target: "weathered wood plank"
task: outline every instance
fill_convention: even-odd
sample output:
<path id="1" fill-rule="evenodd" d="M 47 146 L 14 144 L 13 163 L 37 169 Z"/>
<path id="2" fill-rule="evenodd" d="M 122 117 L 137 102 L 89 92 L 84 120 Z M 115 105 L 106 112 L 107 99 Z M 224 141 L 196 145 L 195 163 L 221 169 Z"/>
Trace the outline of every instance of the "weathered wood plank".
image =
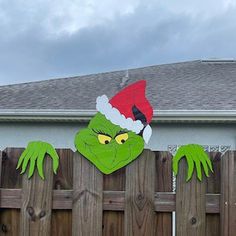
<path id="1" fill-rule="evenodd" d="M 92 164 L 85 158 L 80 155 L 79 153 L 75 153 L 73 160 L 74 161 L 73 166 L 74 167 L 73 172 L 74 194 L 73 198 L 72 215 L 72 235 L 75 236 L 79 235 L 82 236 L 102 236 L 102 197 L 103 177 L 100 171 Z"/>
<path id="2" fill-rule="evenodd" d="M 57 149 L 57 152 L 60 158 L 60 161 L 58 170 L 57 175 L 54 175 L 53 186 L 55 190 L 53 196 L 53 209 L 55 207 L 55 203 L 58 201 L 54 201 L 55 198 L 58 199 L 58 194 L 60 194 L 60 190 L 67 190 L 71 191 L 71 195 L 72 194 L 73 184 L 73 159 L 74 153 L 72 150 L 68 149 Z M 70 206 L 69 210 L 53 210 L 52 213 L 51 236 L 56 236 L 60 235 L 64 236 L 64 235 L 68 236 L 72 235 L 72 213 L 71 209 L 72 205 L 72 195 L 70 197 Z M 68 200 L 66 195 L 63 202 L 63 207 L 67 207 Z"/>
<path id="3" fill-rule="evenodd" d="M 103 236 L 123 236 L 124 234 L 124 213 L 121 211 L 116 211 L 115 209 L 119 209 L 121 207 L 120 203 L 123 202 L 123 210 L 124 208 L 124 201 L 125 179 L 125 168 L 122 168 L 111 174 L 107 175 L 103 175 L 103 211 Z M 115 194 L 116 193 L 120 191 L 123 193 L 121 198 L 119 198 L 117 202 L 112 200 L 115 199 L 113 195 L 111 198 L 108 198 L 112 190 Z M 113 210 L 109 209 L 112 206 L 114 206 Z"/>
<path id="4" fill-rule="evenodd" d="M 0 149 L 0 187 L 1 189 L 1 185 L 2 171 L 2 152 Z M 0 206 L 1 204 L 1 194 L 0 196 Z"/>
<path id="5" fill-rule="evenodd" d="M 103 191 L 103 210 L 108 211 L 124 211 L 125 205 L 125 191 Z M 156 212 L 168 212 L 170 213 L 176 210 L 175 200 L 176 198 L 175 193 L 171 192 L 156 192 L 154 195 L 154 206 Z M 17 209 L 21 208 L 21 203 L 22 199 L 21 194 L 22 193 L 21 189 L 0 189 L 0 194 L 2 199 L 0 207 L 3 208 L 13 208 Z M 52 209 L 58 210 L 61 209 L 61 210 L 72 209 L 73 195 L 73 190 L 53 190 L 53 202 Z M 220 194 L 206 194 L 206 212 L 210 214 L 219 213 L 220 203 Z"/>
<path id="6" fill-rule="evenodd" d="M 184 158 L 180 160 L 179 168 L 179 172 L 177 176 L 176 191 L 176 235 L 179 236 L 200 236 L 198 235 L 205 236 L 205 223 L 206 215 L 205 211 L 206 207 L 205 208 L 206 178 L 203 176 L 202 182 L 198 181 L 196 176 L 196 172 L 195 170 L 192 179 L 188 182 L 186 182 L 187 166 L 186 159 Z"/>
<path id="7" fill-rule="evenodd" d="M 72 235 L 72 214 L 71 210 L 55 210 L 53 211 L 52 224 L 52 229 L 51 227 L 52 236 L 68 236 Z"/>
<path id="8" fill-rule="evenodd" d="M 4 188 L 13 188 L 11 189 L 17 188 L 21 188 L 22 184 L 22 177 L 19 170 L 16 170 L 17 163 L 20 156 L 24 149 L 20 148 L 7 148 L 3 151 L 2 156 L 2 170 L 1 187 Z"/>
<path id="9" fill-rule="evenodd" d="M 236 229 L 236 156 L 234 152 L 230 151 L 228 151 L 221 159 L 221 235 L 224 235 L 231 236 L 235 235 Z"/>
<path id="10" fill-rule="evenodd" d="M 22 178 L 19 171 L 16 170 L 16 166 L 18 161 L 18 159 L 21 154 L 23 150 L 24 149 L 14 148 L 8 148 L 3 151 L 2 156 L 2 169 L 1 188 L 13 188 L 11 189 L 17 188 L 21 188 L 22 184 Z M 20 220 L 20 210 L 18 209 L 1 209 L 0 216 L 0 221 L 2 233 L 5 235 L 12 236 L 18 236 L 19 234 Z"/>
<path id="11" fill-rule="evenodd" d="M 20 210 L 18 209 L 1 209 L 0 220 L 0 224 L 1 226 L 0 231 L 0 235 L 14 236 L 18 236 L 19 234 L 19 229 L 20 225 L 19 221 L 20 217 Z"/>
<path id="12" fill-rule="evenodd" d="M 155 174 L 155 154 L 149 150 L 144 150 L 141 156 L 134 161 L 126 167 L 126 181 L 125 204 L 125 235 L 129 236 L 133 235 L 135 236 L 140 235 L 146 235 L 150 236 L 154 235 L 154 227 L 152 227 L 155 221 L 154 202 L 154 196 L 155 180 L 154 182 Z"/>
<path id="13" fill-rule="evenodd" d="M 0 183 L 1 185 L 2 172 L 2 151 L 0 151 Z"/>
<path id="14" fill-rule="evenodd" d="M 29 181 L 27 175 L 23 175 L 22 198 L 21 219 L 21 223 L 20 232 L 22 236 L 29 236 L 33 235 L 44 236 L 51 236 L 51 218 L 52 198 L 53 176 L 52 166 L 52 162 L 50 156 L 46 156 L 44 161 L 45 179 L 46 180 L 42 180 L 36 172 Z"/>
<path id="15" fill-rule="evenodd" d="M 220 165 L 221 153 L 219 152 L 210 152 L 209 155 L 211 159 L 213 166 L 214 173 L 211 173 L 210 171 L 210 177 L 206 179 L 207 189 L 207 193 L 210 194 L 220 194 Z M 218 214 L 219 212 L 219 202 L 218 205 L 217 214 L 208 214 L 206 215 L 206 235 L 212 236 L 210 235 L 219 236 L 220 236 L 220 215 Z M 206 209 L 206 212 L 208 213 L 208 209 Z M 208 202 L 208 200 L 206 197 L 206 201 Z"/>
<path id="16" fill-rule="evenodd" d="M 59 167 L 56 175 L 54 175 L 53 182 L 53 189 L 60 190 L 69 190 L 73 189 L 73 163 L 74 153 L 72 150 L 68 149 L 58 149 L 56 150 L 60 158 L 59 163 Z"/>
<path id="17" fill-rule="evenodd" d="M 168 152 L 155 152 L 156 160 L 156 166 L 155 191 L 158 192 L 171 192 L 172 190 L 172 155 Z M 160 211 L 156 213 L 155 222 L 156 220 L 155 227 L 155 235 L 170 236 L 172 235 L 172 213 L 168 212 L 166 212 L 164 208 L 159 208 Z M 173 203 L 175 208 L 175 199 L 174 197 L 174 202 L 170 202 L 169 203 L 167 198 L 166 197 L 166 202 L 161 201 L 160 195 L 156 194 L 157 200 L 155 197 L 155 202 L 159 203 L 163 202 L 164 203 L 168 202 L 170 207 L 173 207 Z M 163 207 L 167 206 L 163 204 L 162 207 Z"/>

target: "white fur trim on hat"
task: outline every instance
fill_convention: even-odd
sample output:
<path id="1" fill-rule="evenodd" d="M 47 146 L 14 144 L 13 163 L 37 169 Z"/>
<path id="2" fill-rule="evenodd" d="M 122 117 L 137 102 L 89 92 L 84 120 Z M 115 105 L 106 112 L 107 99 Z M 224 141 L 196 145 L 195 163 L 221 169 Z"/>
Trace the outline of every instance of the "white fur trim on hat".
<path id="1" fill-rule="evenodd" d="M 112 106 L 109 102 L 109 100 L 107 96 L 106 95 L 102 95 L 102 96 L 97 97 L 96 104 L 96 109 L 104 115 L 105 115 L 105 117 L 113 123 L 113 124 L 118 125 L 123 128 L 135 132 L 137 135 L 144 127 L 144 126 L 140 120 L 137 120 L 135 121 L 130 118 L 126 118 L 124 115 L 119 112 L 119 110 Z"/>
<path id="2" fill-rule="evenodd" d="M 142 136 L 143 134 L 143 138 L 146 144 L 148 143 L 152 134 L 152 127 L 151 129 L 150 125 L 147 125 L 144 129 Z"/>

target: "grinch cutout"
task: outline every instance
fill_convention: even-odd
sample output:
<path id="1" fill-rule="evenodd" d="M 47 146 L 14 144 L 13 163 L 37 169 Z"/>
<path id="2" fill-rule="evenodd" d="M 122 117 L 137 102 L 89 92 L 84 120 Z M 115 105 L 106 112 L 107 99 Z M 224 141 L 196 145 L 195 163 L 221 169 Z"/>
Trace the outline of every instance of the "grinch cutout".
<path id="1" fill-rule="evenodd" d="M 153 115 L 153 109 L 145 95 L 146 85 L 146 80 L 141 80 L 126 87 L 109 100 L 106 95 L 99 96 L 96 101 L 97 114 L 92 118 L 87 128 L 80 131 L 76 134 L 75 141 L 75 146 L 78 152 L 79 152 L 99 169 L 103 174 L 109 174 L 125 166 L 137 158 L 143 151 L 145 143 L 148 143 L 152 133 L 150 125 Z M 49 143 L 38 141 L 30 142 L 18 161 L 17 169 L 22 168 L 21 174 L 26 172 L 27 166 L 29 166 L 28 178 L 32 176 L 36 167 L 41 178 L 44 180 L 43 161 L 47 153 L 53 160 L 53 170 L 55 175 L 59 165 L 59 157 L 55 149 Z M 202 180 L 201 165 L 203 166 L 206 176 L 209 176 L 208 169 L 212 170 L 212 166 L 209 158 L 200 145 L 193 144 L 182 146 L 173 159 L 173 170 L 176 175 L 178 172 L 178 163 L 181 158 L 186 157 L 189 169 L 187 179 L 188 180 L 192 177 L 195 164 L 197 173 L 198 179 Z"/>
<path id="2" fill-rule="evenodd" d="M 153 110 L 148 100 L 146 99 L 145 94 L 146 81 L 142 80 L 135 83 L 125 88 L 108 101 L 106 94 L 97 98 L 96 105 L 98 112 L 90 122 L 87 128 L 79 132 L 76 136 L 75 141 L 75 145 L 78 151 L 96 166 L 99 170 L 105 174 L 109 174 L 117 170 L 126 165 L 138 157 L 142 152 L 144 148 L 144 140 L 147 144 L 151 136 L 152 131 L 149 125 L 153 115 Z"/>

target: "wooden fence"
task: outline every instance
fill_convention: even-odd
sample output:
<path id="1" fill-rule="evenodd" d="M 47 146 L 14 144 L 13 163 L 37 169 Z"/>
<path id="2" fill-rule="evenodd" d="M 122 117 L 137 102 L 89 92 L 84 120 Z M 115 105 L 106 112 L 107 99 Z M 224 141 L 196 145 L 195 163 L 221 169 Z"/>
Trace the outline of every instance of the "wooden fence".
<path id="1" fill-rule="evenodd" d="M 86 236 L 120 236 L 124 235 L 131 236 L 151 235 L 168 236 L 172 235 L 172 212 L 176 212 L 176 235 L 181 236 L 190 235 L 201 236 L 222 235 L 232 236 L 236 234 L 236 152 L 228 152 L 223 156 L 219 153 L 210 153 L 214 167 L 214 173 L 208 178 L 204 178 L 201 183 L 197 180 L 195 174 L 190 182 L 185 182 L 187 165 L 185 159 L 181 160 L 179 172 L 176 183 L 176 192 L 172 191 L 173 182 L 171 164 L 171 154 L 167 152 L 153 152 L 146 149 L 141 156 L 129 165 L 110 175 L 103 175 L 81 155 L 65 149 L 58 150 L 60 157 L 60 167 L 57 175 L 53 175 L 50 157 L 45 159 L 45 170 L 46 180 L 42 181 L 36 173 L 30 181 L 25 175 L 21 176 L 15 168 L 19 157 L 24 149 L 8 148 L 0 154 L 0 174 L 1 178 L 0 201 L 0 235 L 25 236 L 44 235 L 63 236 L 77 235 Z"/>

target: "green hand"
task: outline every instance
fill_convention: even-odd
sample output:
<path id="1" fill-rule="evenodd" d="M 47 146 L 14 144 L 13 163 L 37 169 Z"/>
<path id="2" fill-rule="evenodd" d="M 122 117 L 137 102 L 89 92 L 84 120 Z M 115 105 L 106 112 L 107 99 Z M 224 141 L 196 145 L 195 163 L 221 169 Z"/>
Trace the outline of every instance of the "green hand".
<path id="1" fill-rule="evenodd" d="M 209 158 L 209 157 L 204 150 L 202 146 L 195 144 L 190 144 L 182 146 L 178 149 L 178 150 L 176 154 L 173 158 L 172 162 L 174 174 L 177 175 L 178 171 L 178 165 L 181 158 L 186 157 L 187 162 L 188 166 L 188 170 L 186 182 L 190 180 L 192 176 L 194 168 L 194 163 L 196 168 L 197 173 L 197 177 L 200 181 L 202 180 L 202 176 L 201 165 L 203 166 L 203 169 L 206 176 L 209 177 L 209 168 L 212 173 L 213 171 L 212 164 L 210 159 Z"/>
<path id="2" fill-rule="evenodd" d="M 32 177 L 33 174 L 35 169 L 35 165 L 37 165 L 38 172 L 41 178 L 44 179 L 43 164 L 44 158 L 47 153 L 53 160 L 53 173 L 54 171 L 55 175 L 59 165 L 59 157 L 55 149 L 49 144 L 45 142 L 37 141 L 33 141 L 35 142 L 30 142 L 27 147 L 22 154 L 19 159 L 18 162 L 16 169 L 18 169 L 22 166 L 21 173 L 21 174 L 25 173 L 28 165 L 29 165 L 29 169 L 28 178 Z"/>

